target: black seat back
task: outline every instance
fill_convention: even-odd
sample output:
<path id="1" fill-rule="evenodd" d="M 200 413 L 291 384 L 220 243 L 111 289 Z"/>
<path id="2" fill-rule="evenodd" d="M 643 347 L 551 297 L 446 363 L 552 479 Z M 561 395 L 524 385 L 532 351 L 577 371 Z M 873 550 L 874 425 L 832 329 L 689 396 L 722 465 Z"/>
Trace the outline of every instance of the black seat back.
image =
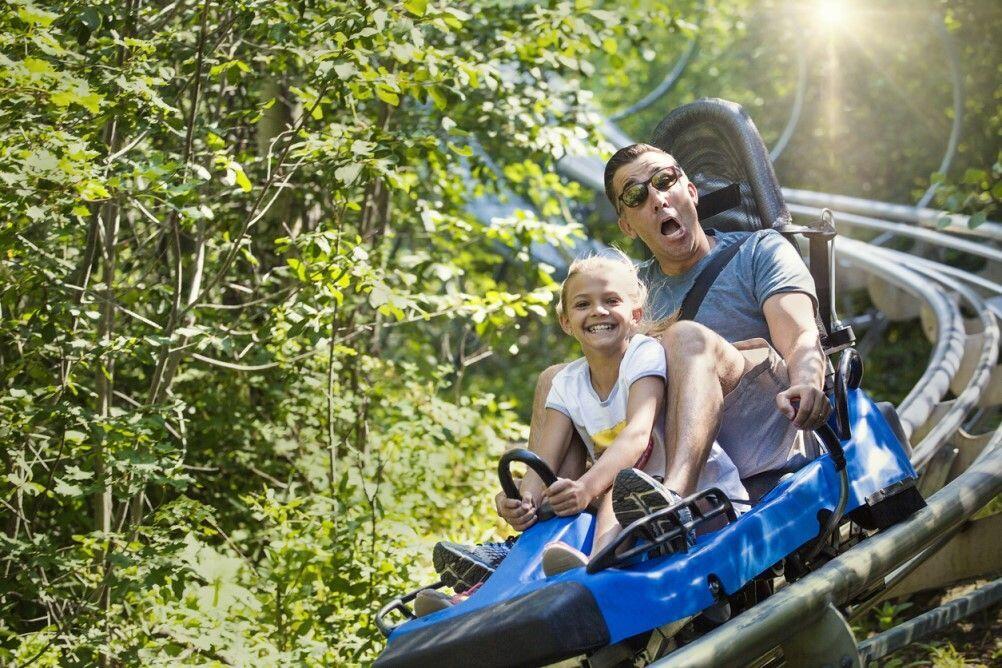
<path id="1" fill-rule="evenodd" d="M 765 145 L 752 120 L 739 104 L 715 98 L 705 98 L 678 108 L 669 113 L 656 128 L 651 143 L 673 155 L 697 189 L 701 198 L 733 183 L 740 187 L 740 205 L 700 221 L 704 227 L 711 227 L 722 231 L 753 230 L 772 228 L 782 229 L 792 221 L 787 209 Z"/>

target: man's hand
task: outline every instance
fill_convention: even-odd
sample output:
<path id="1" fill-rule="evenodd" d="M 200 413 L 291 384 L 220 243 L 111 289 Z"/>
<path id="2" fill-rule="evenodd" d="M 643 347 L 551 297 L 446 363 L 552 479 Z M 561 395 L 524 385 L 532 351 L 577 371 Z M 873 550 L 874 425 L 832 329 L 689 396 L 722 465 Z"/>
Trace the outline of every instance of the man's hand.
<path id="1" fill-rule="evenodd" d="M 524 531 L 536 522 L 536 505 L 529 494 L 522 499 L 510 499 L 503 491 L 498 493 L 495 499 L 496 507 L 499 516 L 507 522 L 515 530 L 520 532 Z"/>
<path id="2" fill-rule="evenodd" d="M 789 419 L 800 429 L 812 430 L 822 425 L 828 418 L 831 408 L 827 398 L 822 391 L 811 385 L 802 384 L 792 386 L 788 389 L 777 394 L 776 403 L 780 412 Z"/>
<path id="3" fill-rule="evenodd" d="M 579 480 L 564 478 L 559 478 L 545 490 L 544 496 L 549 502 L 551 507 L 558 516 L 568 516 L 582 512 L 593 501 L 593 496 L 584 484 Z"/>

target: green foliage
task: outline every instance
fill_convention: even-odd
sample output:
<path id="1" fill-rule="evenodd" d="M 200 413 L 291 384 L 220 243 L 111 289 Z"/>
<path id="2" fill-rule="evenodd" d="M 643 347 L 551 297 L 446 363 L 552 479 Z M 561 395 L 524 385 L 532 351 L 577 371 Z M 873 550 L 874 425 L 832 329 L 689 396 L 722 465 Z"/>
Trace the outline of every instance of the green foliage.
<path id="1" fill-rule="evenodd" d="M 889 324 L 883 336 L 883 343 L 870 350 L 866 359 L 866 371 L 867 387 L 877 401 L 890 401 L 896 405 L 900 403 L 915 385 L 924 371 L 932 348 L 922 331 L 921 321 L 915 320 L 902 322 L 893 322 Z"/>
<path id="2" fill-rule="evenodd" d="M 319 0 L 170 3 L 50 0 L 11 0 L 0 7 L 0 470 L 0 663 L 43 665 L 349 665 L 370 663 L 382 645 L 371 619 L 380 602 L 431 579 L 429 549 L 437 539 L 482 540 L 494 537 L 492 464 L 507 445 L 521 440 L 535 373 L 570 350 L 550 316 L 556 279 L 530 256 L 533 243 L 565 245 L 583 233 L 572 204 L 587 194 L 556 176 L 555 160 L 597 138 L 594 88 L 606 109 L 624 106 L 662 75 L 699 23 L 702 55 L 674 94 L 624 126 L 643 137 L 671 105 L 706 95 L 729 96 L 748 107 L 771 142 L 783 127 L 798 39 L 775 40 L 774 3 L 716 3 Z M 857 193 L 861 181 L 890 199 L 921 185 L 896 167 L 919 158 L 909 175 L 931 173 L 938 155 L 921 124 L 896 123 L 893 137 L 860 121 L 852 133 L 822 124 L 828 98 L 809 100 L 805 124 L 779 166 L 787 183 Z M 997 169 L 944 184 L 939 193 L 974 214 L 996 198 Z M 951 11 L 973 57 L 992 29 L 970 1 Z M 997 160 L 997 139 L 972 122 L 987 140 L 964 142 L 957 174 Z M 487 223 L 470 212 L 480 198 L 516 196 L 532 206 Z M 908 49 L 893 64 L 926 69 L 926 38 L 899 40 Z M 877 118 L 892 104 L 866 106 L 879 78 L 845 105 Z M 919 77 L 904 96 L 928 92 L 942 108 L 948 95 Z M 847 80 L 870 82 L 865 60 L 844 63 Z M 997 110 L 972 93 L 973 119 Z M 819 136 L 839 147 L 830 149 L 820 160 L 811 139 Z"/>
<path id="3" fill-rule="evenodd" d="M 948 641 L 947 643 L 925 645 L 929 652 L 932 665 L 937 668 L 963 668 L 970 665 L 963 655 L 956 649 L 952 643 Z"/>
<path id="4" fill-rule="evenodd" d="M 896 604 L 890 601 L 885 601 L 881 606 L 873 611 L 878 630 L 883 631 L 890 629 L 901 622 L 900 616 L 902 612 L 913 606 L 911 602 L 900 602 Z"/>
<path id="5" fill-rule="evenodd" d="M 1002 205 L 1002 110 L 998 102 L 1002 99 L 1002 83 L 998 76 L 998 66 L 1002 52 L 997 36 L 1002 26 L 1002 16 L 997 12 L 984 12 L 981 3 L 966 1 L 949 4 L 945 11 L 945 24 L 957 45 L 963 65 L 964 107 L 964 132 L 958 146 L 958 165 L 947 174 L 932 173 L 932 182 L 938 184 L 935 203 L 949 211 L 970 214 L 970 226 L 976 227 L 988 219 L 997 219 Z"/>
<path id="6" fill-rule="evenodd" d="M 494 535 L 492 463 L 508 444 L 525 438 L 516 410 L 530 399 L 532 374 L 556 358 L 549 312 L 556 283 L 529 255 L 533 243 L 567 244 L 581 229 L 565 222 L 581 188 L 555 177 L 554 161 L 595 136 L 591 97 L 577 82 L 597 50 L 632 49 L 644 17 L 610 2 L 291 2 L 163 3 L 12 0 L 0 7 L 0 199 L 0 439 L 0 520 L 0 663 L 45 665 L 170 664 L 346 665 L 370 662 L 382 645 L 371 619 L 380 602 L 430 579 L 430 546 L 440 537 L 480 541 Z M 543 218 L 524 210 L 487 224 L 470 212 L 478 197 L 523 197 Z"/>

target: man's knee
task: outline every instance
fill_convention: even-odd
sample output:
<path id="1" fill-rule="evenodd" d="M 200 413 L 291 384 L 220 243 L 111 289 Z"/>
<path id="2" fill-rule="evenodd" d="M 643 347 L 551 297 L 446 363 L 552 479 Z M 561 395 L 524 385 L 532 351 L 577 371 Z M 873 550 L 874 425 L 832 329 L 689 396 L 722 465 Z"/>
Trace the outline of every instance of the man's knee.
<path id="1" fill-rule="evenodd" d="M 717 352 L 721 338 L 711 330 L 701 324 L 685 320 L 676 322 L 669 326 L 660 337 L 660 341 L 665 349 L 669 359 L 679 356 L 689 358 L 705 355 L 712 355 Z"/>
<path id="2" fill-rule="evenodd" d="M 665 331 L 660 340 L 666 352 L 669 374 L 672 368 L 682 364 L 688 367 L 701 366 L 718 378 L 726 394 L 739 381 L 745 369 L 745 360 L 741 352 L 718 334 L 703 325 L 690 321 L 680 321 L 673 324 Z"/>

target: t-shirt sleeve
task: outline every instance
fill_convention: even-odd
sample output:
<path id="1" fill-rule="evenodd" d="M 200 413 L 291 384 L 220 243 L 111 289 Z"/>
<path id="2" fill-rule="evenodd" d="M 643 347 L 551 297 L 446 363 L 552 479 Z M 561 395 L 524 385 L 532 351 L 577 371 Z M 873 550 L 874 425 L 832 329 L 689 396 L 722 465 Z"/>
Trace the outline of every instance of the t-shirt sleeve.
<path id="1" fill-rule="evenodd" d="M 567 402 L 565 397 L 568 393 L 567 391 L 568 375 L 562 370 L 554 376 L 546 401 L 545 408 L 552 408 L 564 414 L 569 418 L 572 418 L 569 404 Z"/>
<path id="2" fill-rule="evenodd" d="M 649 337 L 644 337 L 628 357 L 626 358 L 620 372 L 624 382 L 627 387 L 633 384 L 638 379 L 649 376 L 655 376 L 666 380 L 666 362 L 664 349 L 658 341 Z"/>
<path id="3" fill-rule="evenodd" d="M 786 292 L 801 292 L 810 296 L 816 310 L 818 305 L 814 281 L 806 265 L 796 248 L 776 230 L 769 230 L 761 234 L 754 251 L 753 265 L 755 286 L 755 296 L 760 307 L 773 295 Z"/>

